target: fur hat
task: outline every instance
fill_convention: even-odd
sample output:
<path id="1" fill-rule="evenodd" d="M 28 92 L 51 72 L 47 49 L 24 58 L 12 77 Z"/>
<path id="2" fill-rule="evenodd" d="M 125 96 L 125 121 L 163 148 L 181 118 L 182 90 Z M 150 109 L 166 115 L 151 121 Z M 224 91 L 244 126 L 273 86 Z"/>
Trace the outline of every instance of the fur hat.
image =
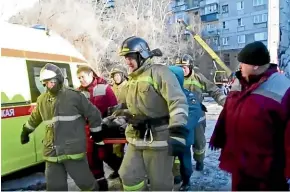
<path id="1" fill-rule="evenodd" d="M 238 55 L 238 61 L 249 65 L 254 65 L 261 66 L 269 63 L 270 61 L 270 56 L 269 52 L 267 48 L 263 43 L 259 41 L 255 41 L 255 42 L 248 44 L 242 49 Z"/>

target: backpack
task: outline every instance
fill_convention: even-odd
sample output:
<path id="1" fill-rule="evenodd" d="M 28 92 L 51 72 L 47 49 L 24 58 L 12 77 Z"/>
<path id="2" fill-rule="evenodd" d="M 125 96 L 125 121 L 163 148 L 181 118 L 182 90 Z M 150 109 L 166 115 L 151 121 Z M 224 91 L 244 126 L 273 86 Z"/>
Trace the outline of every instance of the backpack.
<path id="1" fill-rule="evenodd" d="M 188 121 L 186 127 L 188 129 L 189 133 L 186 139 L 186 144 L 189 146 L 194 144 L 194 130 L 198 123 L 199 119 L 203 116 L 202 111 L 202 107 L 203 105 L 199 101 L 196 95 L 192 92 L 184 88 L 183 84 L 184 80 L 184 74 L 182 68 L 175 66 L 170 66 L 169 69 L 173 72 L 177 79 L 187 99 L 188 107 Z"/>
<path id="2" fill-rule="evenodd" d="M 188 128 L 189 132 L 189 133 L 186 139 L 186 144 L 189 146 L 194 144 L 194 131 L 197 125 L 199 120 L 202 116 L 202 106 L 198 99 L 196 95 L 190 91 L 186 89 L 183 89 L 185 95 L 187 99 L 188 107 L 188 121 L 186 127 Z"/>

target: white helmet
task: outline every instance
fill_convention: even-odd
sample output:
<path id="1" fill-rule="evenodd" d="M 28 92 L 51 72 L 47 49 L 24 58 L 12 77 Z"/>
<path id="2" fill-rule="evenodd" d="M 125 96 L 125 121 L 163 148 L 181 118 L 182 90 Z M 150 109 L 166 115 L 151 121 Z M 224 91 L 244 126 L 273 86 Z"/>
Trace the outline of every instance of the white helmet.
<path id="1" fill-rule="evenodd" d="M 64 80 L 64 76 L 60 68 L 53 64 L 49 63 L 48 63 L 41 69 L 40 74 L 40 81 L 43 83 L 48 80 L 55 79 L 57 80 L 59 84 L 63 84 Z"/>

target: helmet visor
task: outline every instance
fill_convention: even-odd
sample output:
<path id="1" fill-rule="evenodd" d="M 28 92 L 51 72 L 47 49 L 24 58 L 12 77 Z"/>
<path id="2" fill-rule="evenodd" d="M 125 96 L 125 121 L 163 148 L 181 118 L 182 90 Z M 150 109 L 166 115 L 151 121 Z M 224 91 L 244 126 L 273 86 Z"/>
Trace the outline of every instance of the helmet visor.
<path id="1" fill-rule="evenodd" d="M 128 48 L 124 47 L 126 48 L 121 48 L 119 52 L 119 56 L 124 56 L 130 53 L 136 53 L 136 51 L 133 51 Z"/>
<path id="2" fill-rule="evenodd" d="M 43 86 L 47 86 L 48 84 L 52 85 L 50 84 L 56 84 L 57 83 L 57 79 L 54 78 L 52 79 L 41 81 L 41 82 Z"/>
<path id="3" fill-rule="evenodd" d="M 58 75 L 53 71 L 45 69 L 44 69 L 40 71 L 40 80 L 41 82 L 45 81 L 50 80 L 56 77 Z"/>

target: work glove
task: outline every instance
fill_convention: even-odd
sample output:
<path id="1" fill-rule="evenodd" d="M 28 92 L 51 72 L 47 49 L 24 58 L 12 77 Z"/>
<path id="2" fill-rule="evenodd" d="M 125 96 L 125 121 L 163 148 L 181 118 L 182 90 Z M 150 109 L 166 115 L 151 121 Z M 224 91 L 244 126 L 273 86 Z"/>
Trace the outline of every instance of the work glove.
<path id="1" fill-rule="evenodd" d="M 128 119 L 132 118 L 132 114 L 130 113 L 128 109 L 119 109 L 115 110 L 113 114 L 111 115 L 115 117 L 122 116 L 126 117 L 126 119 Z"/>
<path id="2" fill-rule="evenodd" d="M 103 141 L 104 136 L 103 135 L 103 127 L 102 130 L 97 132 L 90 132 L 90 137 L 95 143 L 99 143 Z"/>
<path id="3" fill-rule="evenodd" d="M 127 106 L 125 104 L 121 103 L 121 104 L 116 105 L 108 108 L 107 113 L 108 116 L 111 116 L 114 112 L 118 110 L 127 109 Z"/>
<path id="4" fill-rule="evenodd" d="M 123 156 L 124 149 L 123 148 L 123 144 L 113 144 L 113 154 L 114 154 L 118 157 L 122 158 Z"/>
<path id="5" fill-rule="evenodd" d="M 169 127 L 169 132 L 170 136 L 168 140 L 168 152 L 170 156 L 178 156 L 183 154 L 185 150 L 186 146 L 186 137 L 188 134 L 188 129 L 185 128 L 187 127 L 180 125 L 177 125 Z"/>
<path id="6" fill-rule="evenodd" d="M 32 131 L 28 128 L 24 126 L 26 125 L 24 124 L 22 129 L 21 138 L 21 144 L 25 144 L 29 142 L 30 140 L 29 135 Z"/>

